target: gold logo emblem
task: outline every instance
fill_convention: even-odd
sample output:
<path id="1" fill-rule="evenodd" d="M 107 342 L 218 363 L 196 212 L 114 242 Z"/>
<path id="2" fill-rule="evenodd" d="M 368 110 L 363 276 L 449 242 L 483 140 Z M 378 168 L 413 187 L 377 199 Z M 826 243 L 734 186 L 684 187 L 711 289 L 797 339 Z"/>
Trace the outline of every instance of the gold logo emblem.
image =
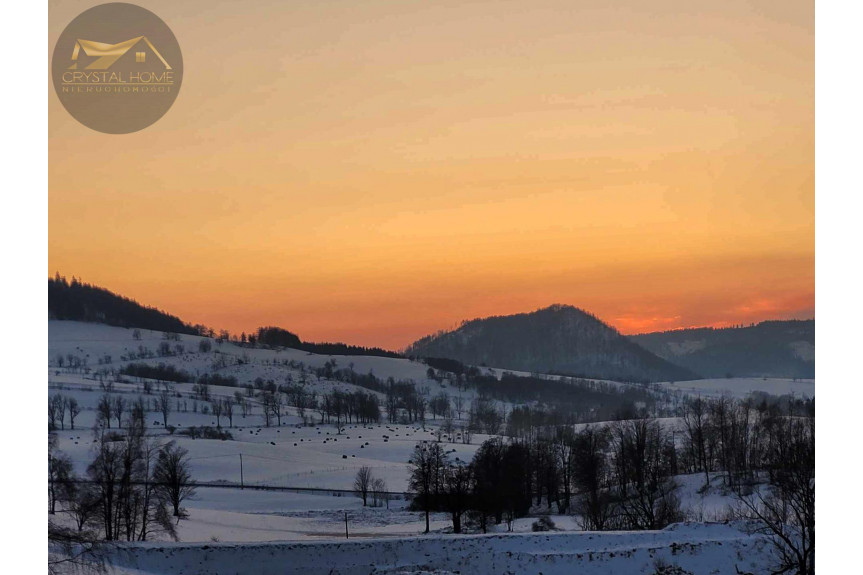
<path id="1" fill-rule="evenodd" d="M 100 132 L 119 134 L 134 132 L 150 126 L 164 115 L 176 100 L 182 80 L 183 62 L 179 45 L 172 31 L 157 15 L 136 5 L 121 3 L 111 3 L 94 7 L 82 13 L 67 26 L 57 41 L 52 62 L 52 75 L 57 96 L 67 111 L 81 123 Z"/>
<path id="2" fill-rule="evenodd" d="M 133 47 L 137 49 L 146 48 L 159 59 L 167 70 L 171 70 L 171 67 L 148 39 L 144 36 L 140 36 L 117 44 L 110 44 L 80 39 L 76 41 L 72 56 L 73 64 L 68 68 L 72 70 L 78 69 L 79 56 L 82 52 L 87 56 L 97 59 L 85 67 L 89 70 L 104 70 L 109 68 L 128 53 Z M 135 56 L 136 63 L 145 63 L 147 51 L 136 51 Z"/>

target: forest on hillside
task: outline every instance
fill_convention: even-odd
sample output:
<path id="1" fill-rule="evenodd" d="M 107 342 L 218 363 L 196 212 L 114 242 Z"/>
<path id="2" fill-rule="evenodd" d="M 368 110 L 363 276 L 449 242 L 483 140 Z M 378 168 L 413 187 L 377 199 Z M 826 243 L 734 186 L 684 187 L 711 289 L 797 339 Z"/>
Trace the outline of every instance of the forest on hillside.
<path id="1" fill-rule="evenodd" d="M 48 309 L 49 319 L 95 322 L 121 327 L 132 327 L 157 331 L 197 335 L 200 329 L 185 323 L 177 317 L 155 308 L 144 306 L 133 300 L 116 294 L 106 289 L 81 282 L 73 277 L 70 282 L 59 274 L 48 280 Z"/>
<path id="2" fill-rule="evenodd" d="M 815 378 L 815 320 L 767 321 L 744 327 L 684 329 L 631 336 L 632 340 L 659 356 L 695 372 L 706 378 L 731 377 L 768 377 Z"/>
<path id="3" fill-rule="evenodd" d="M 663 359 L 643 348 L 594 316 L 573 306 L 555 305 L 529 313 L 485 318 L 463 323 L 458 329 L 425 337 L 408 346 L 407 356 L 443 358 L 470 364 L 504 369 L 631 382 L 681 381 L 699 378 L 694 372 Z"/>

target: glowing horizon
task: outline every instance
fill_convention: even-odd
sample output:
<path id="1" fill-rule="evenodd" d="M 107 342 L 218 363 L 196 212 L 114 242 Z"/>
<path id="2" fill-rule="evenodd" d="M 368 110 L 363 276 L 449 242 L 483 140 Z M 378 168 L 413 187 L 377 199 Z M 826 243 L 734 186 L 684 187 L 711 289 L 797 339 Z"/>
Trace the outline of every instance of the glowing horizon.
<path id="1" fill-rule="evenodd" d="M 618 316 L 611 320 L 580 305 L 564 302 L 551 302 L 528 309 L 518 309 L 500 313 L 494 312 L 480 316 L 464 317 L 449 324 L 411 338 L 410 340 L 397 345 L 386 345 L 368 341 L 363 342 L 349 341 L 329 337 L 323 332 L 318 338 L 310 338 L 299 332 L 292 326 L 269 321 L 263 321 L 253 326 L 231 328 L 221 325 L 213 325 L 203 321 L 194 321 L 176 312 L 117 291 L 107 286 L 95 284 L 84 278 L 74 276 L 77 280 L 111 291 L 117 295 L 130 298 L 145 306 L 156 308 L 165 313 L 176 316 L 186 323 L 192 325 L 201 324 L 217 332 L 222 329 L 226 329 L 234 336 L 253 334 L 261 327 L 280 327 L 296 333 L 302 340 L 319 343 L 343 343 L 401 351 L 415 341 L 425 336 L 458 328 L 462 323 L 487 317 L 528 313 L 557 304 L 572 305 L 592 314 L 624 335 L 634 335 L 653 332 L 703 328 L 724 328 L 749 325 L 772 320 L 814 320 L 814 309 L 799 309 L 788 312 L 780 311 L 783 306 L 769 300 L 753 300 L 750 305 L 741 306 L 733 311 L 739 314 L 740 320 L 727 319 L 708 324 L 680 325 L 675 323 L 681 316 L 648 316 L 635 318 L 629 315 Z M 60 274 L 70 282 L 73 276 Z M 350 333 L 336 329 L 332 333 Z M 794 302 L 779 302 L 790 303 L 793 308 Z"/>
<path id="2" fill-rule="evenodd" d="M 689 327 L 712 327 L 814 317 L 814 8 L 811 2 L 615 2 L 443 2 L 432 5 L 374 0 L 361 5 L 310 2 L 184 3 L 155 0 L 146 4 L 172 28 L 183 50 L 185 76 L 179 97 L 165 117 L 142 132 L 117 137 L 89 131 L 67 115 L 49 85 L 49 277 L 58 271 L 194 322 L 246 334 L 263 325 L 278 325 L 309 339 L 399 349 L 425 335 L 477 317 L 527 312 L 556 303 L 580 306 L 626 334 Z M 65 25 L 90 3 L 60 0 L 49 6 L 50 48 Z"/>

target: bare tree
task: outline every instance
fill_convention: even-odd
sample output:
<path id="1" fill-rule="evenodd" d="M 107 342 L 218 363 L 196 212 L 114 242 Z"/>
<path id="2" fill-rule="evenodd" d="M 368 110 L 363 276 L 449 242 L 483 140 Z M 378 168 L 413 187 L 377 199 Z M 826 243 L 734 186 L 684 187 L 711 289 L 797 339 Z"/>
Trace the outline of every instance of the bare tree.
<path id="1" fill-rule="evenodd" d="M 85 527 L 94 526 L 98 515 L 100 502 L 97 492 L 91 484 L 85 483 L 75 483 L 73 491 L 67 503 L 68 512 L 72 517 L 75 523 L 78 532 L 83 532 Z"/>
<path id="2" fill-rule="evenodd" d="M 572 494 L 571 486 L 572 486 L 574 466 L 574 442 L 572 428 L 565 427 L 557 430 L 557 434 L 552 445 L 552 451 L 555 462 L 560 478 L 560 486 L 562 490 L 563 501 L 558 500 L 558 507 L 562 514 L 566 514 L 570 506 Z"/>
<path id="3" fill-rule="evenodd" d="M 139 527 L 132 529 L 131 536 L 127 533 L 127 539 L 135 538 L 139 541 L 146 541 L 151 534 L 163 531 L 176 540 L 176 530 L 169 514 L 168 503 L 155 478 L 156 454 L 161 451 L 162 446 L 153 442 L 139 440 L 139 446 L 137 452 L 137 475 L 139 483 L 135 488 L 137 492 L 135 499 L 139 500 L 140 508 L 138 522 Z"/>
<path id="4" fill-rule="evenodd" d="M 788 418 L 781 423 L 781 431 L 777 436 L 780 441 L 766 457 L 771 478 L 769 486 L 748 496 L 737 494 L 744 518 L 755 519 L 758 523 L 758 531 L 767 535 L 771 540 L 779 562 L 776 574 L 794 571 L 801 575 L 814 575 L 815 559 L 815 448 L 814 417 L 796 419 Z"/>
<path id="5" fill-rule="evenodd" d="M 105 540 L 112 541 L 119 537 L 119 493 L 121 481 L 123 474 L 123 450 L 119 442 L 98 440 L 98 451 L 95 458 L 88 467 L 87 473 L 95 488 L 99 499 L 99 517 Z"/>
<path id="6" fill-rule="evenodd" d="M 141 396 L 138 396 L 136 400 L 132 402 L 129 409 L 128 426 L 130 432 L 142 435 L 146 429 L 146 406 L 144 400 Z"/>
<path id="7" fill-rule="evenodd" d="M 112 398 L 111 404 L 111 408 L 113 416 L 117 421 L 118 428 L 121 428 L 121 423 L 123 414 L 126 408 L 126 401 L 121 395 L 117 395 Z"/>
<path id="8" fill-rule="evenodd" d="M 234 391 L 234 402 L 240 409 L 240 413 L 244 419 L 250 413 L 251 409 L 251 404 L 246 398 L 246 397 L 242 391 Z"/>
<path id="9" fill-rule="evenodd" d="M 196 492 L 189 468 L 188 453 L 184 448 L 178 446 L 172 441 L 163 446 L 158 453 L 154 474 L 154 479 L 159 489 L 172 506 L 174 517 L 184 517 L 184 511 L 180 506 L 184 500 Z"/>
<path id="10" fill-rule="evenodd" d="M 700 396 L 694 399 L 686 400 L 683 405 L 683 420 L 686 432 L 686 437 L 691 455 L 705 475 L 705 485 L 709 485 L 710 481 L 709 474 L 709 466 L 707 454 L 708 418 L 708 405 Z"/>
<path id="11" fill-rule="evenodd" d="M 209 401 L 210 397 L 210 391 L 208 383 L 198 383 L 193 386 L 193 393 L 195 397 L 203 401 Z"/>
<path id="12" fill-rule="evenodd" d="M 416 503 L 425 512 L 426 528 L 426 534 L 430 529 L 430 512 L 436 503 L 443 486 L 444 470 L 447 464 L 447 457 L 439 443 L 417 443 L 409 461 L 409 466 L 411 473 L 409 481 L 409 487 L 415 494 Z"/>
<path id="13" fill-rule="evenodd" d="M 163 420 L 163 424 L 166 428 L 168 425 L 168 418 L 171 412 L 171 395 L 166 385 L 159 394 L 156 399 L 157 410 L 161 413 Z"/>
<path id="14" fill-rule="evenodd" d="M 283 398 L 281 393 L 276 392 L 271 394 L 271 398 L 270 405 L 272 413 L 277 419 L 277 425 L 281 427 L 281 418 L 283 414 L 283 404 L 284 406 Z"/>
<path id="15" fill-rule="evenodd" d="M 63 501 L 67 499 L 70 492 L 70 481 L 72 474 L 72 462 L 67 456 L 54 450 L 53 443 L 49 443 L 48 465 L 49 479 L 48 485 L 49 503 L 49 513 L 53 515 L 56 511 L 56 505 L 58 501 Z"/>
<path id="16" fill-rule="evenodd" d="M 454 442 L 454 436 L 453 436 L 455 428 L 451 415 L 448 414 L 440 428 L 440 429 L 448 438 L 448 442 Z"/>
<path id="17" fill-rule="evenodd" d="M 465 401 L 464 397 L 460 394 L 454 396 L 453 401 L 453 406 L 459 420 L 461 419 L 461 416 L 464 410 L 465 405 Z"/>
<path id="18" fill-rule="evenodd" d="M 54 395 L 48 398 L 48 408 L 49 430 L 55 430 L 57 426 L 58 409 L 58 405 L 56 399 L 59 396 Z"/>
<path id="19" fill-rule="evenodd" d="M 681 520 L 680 502 L 677 493 L 678 486 L 673 477 L 671 454 L 673 448 L 669 439 L 656 419 L 638 419 L 618 422 L 612 426 L 613 440 L 612 444 L 614 476 L 623 526 L 627 529 L 661 529 L 673 522 Z"/>
<path id="20" fill-rule="evenodd" d="M 211 399 L 210 403 L 213 415 L 217 417 L 217 428 L 221 429 L 220 418 L 222 414 L 223 406 L 223 401 L 219 398 L 215 398 Z"/>
<path id="21" fill-rule="evenodd" d="M 448 415 L 450 408 L 450 400 L 448 394 L 442 391 L 428 402 L 428 406 L 435 420 L 438 415 L 444 416 Z"/>
<path id="22" fill-rule="evenodd" d="M 387 508 L 389 508 L 390 495 L 388 492 L 388 487 L 384 478 L 375 478 L 372 483 L 372 488 L 373 505 L 377 507 L 384 503 L 385 503 Z"/>
<path id="23" fill-rule="evenodd" d="M 463 444 L 467 445 L 471 443 L 472 437 L 472 432 L 469 426 L 462 425 L 460 428 L 460 432 Z"/>
<path id="24" fill-rule="evenodd" d="M 577 493 L 576 510 L 582 518 L 582 525 L 585 530 L 603 530 L 613 509 L 611 496 L 608 489 L 609 471 L 605 453 L 609 445 L 610 435 L 607 427 L 587 426 L 574 437 L 573 482 Z"/>
<path id="25" fill-rule="evenodd" d="M 68 405 L 68 401 L 66 397 L 58 394 L 59 395 L 54 396 L 57 404 L 57 415 L 61 426 L 61 430 L 65 430 L 65 413 Z"/>
<path id="26" fill-rule="evenodd" d="M 449 463 L 445 469 L 442 499 L 444 508 L 450 513 L 453 526 L 453 533 L 461 533 L 461 517 L 470 507 L 471 501 L 473 478 L 472 466 L 457 463 Z"/>
<path id="27" fill-rule="evenodd" d="M 75 428 L 75 419 L 80 413 L 82 411 L 76 398 L 70 397 L 68 400 L 68 406 L 70 421 L 70 426 L 73 431 Z"/>
<path id="28" fill-rule="evenodd" d="M 223 400 L 222 405 L 222 411 L 229 420 L 229 427 L 233 428 L 234 401 L 232 397 L 228 397 Z"/>
<path id="29" fill-rule="evenodd" d="M 367 504 L 368 496 L 374 481 L 371 468 L 367 466 L 363 466 L 358 471 L 355 477 L 354 486 L 354 491 L 358 497 L 362 498 L 364 508 Z"/>
<path id="30" fill-rule="evenodd" d="M 100 398 L 100 399 L 97 405 L 97 425 L 105 426 L 110 429 L 111 425 L 112 408 L 110 396 L 104 393 Z"/>
<path id="31" fill-rule="evenodd" d="M 270 427 L 272 414 L 272 409 L 271 405 L 272 399 L 272 394 L 267 392 L 263 392 L 261 396 L 261 403 L 262 413 L 264 417 L 265 425 L 266 427 Z"/>
<path id="32" fill-rule="evenodd" d="M 99 540 L 98 536 L 95 532 L 87 530 L 80 530 L 76 531 L 57 524 L 49 520 L 48 527 L 48 572 L 52 575 L 79 571 L 89 573 L 107 573 L 107 546 Z"/>

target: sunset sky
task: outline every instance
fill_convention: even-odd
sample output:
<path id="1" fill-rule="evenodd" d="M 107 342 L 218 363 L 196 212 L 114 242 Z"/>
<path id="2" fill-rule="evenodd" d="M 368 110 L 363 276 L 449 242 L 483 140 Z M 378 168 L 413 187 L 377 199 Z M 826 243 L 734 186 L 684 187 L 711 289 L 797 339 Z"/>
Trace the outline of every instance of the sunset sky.
<path id="1" fill-rule="evenodd" d="M 74 276 L 178 315 L 188 322 L 248 332 L 261 325 L 280 325 L 307 339 L 401 348 L 417 338 L 475 317 L 528 311 L 557 302 L 585 308 L 625 333 L 814 316 L 814 10 L 812 2 L 712 0 L 546 1 L 283 1 L 141 0 L 173 29 L 183 51 L 185 71 L 179 98 L 164 118 L 143 131 L 122 136 L 96 133 L 69 117 L 49 84 L 49 275 Z M 67 22 L 99 1 L 49 1 L 49 53 Z"/>

